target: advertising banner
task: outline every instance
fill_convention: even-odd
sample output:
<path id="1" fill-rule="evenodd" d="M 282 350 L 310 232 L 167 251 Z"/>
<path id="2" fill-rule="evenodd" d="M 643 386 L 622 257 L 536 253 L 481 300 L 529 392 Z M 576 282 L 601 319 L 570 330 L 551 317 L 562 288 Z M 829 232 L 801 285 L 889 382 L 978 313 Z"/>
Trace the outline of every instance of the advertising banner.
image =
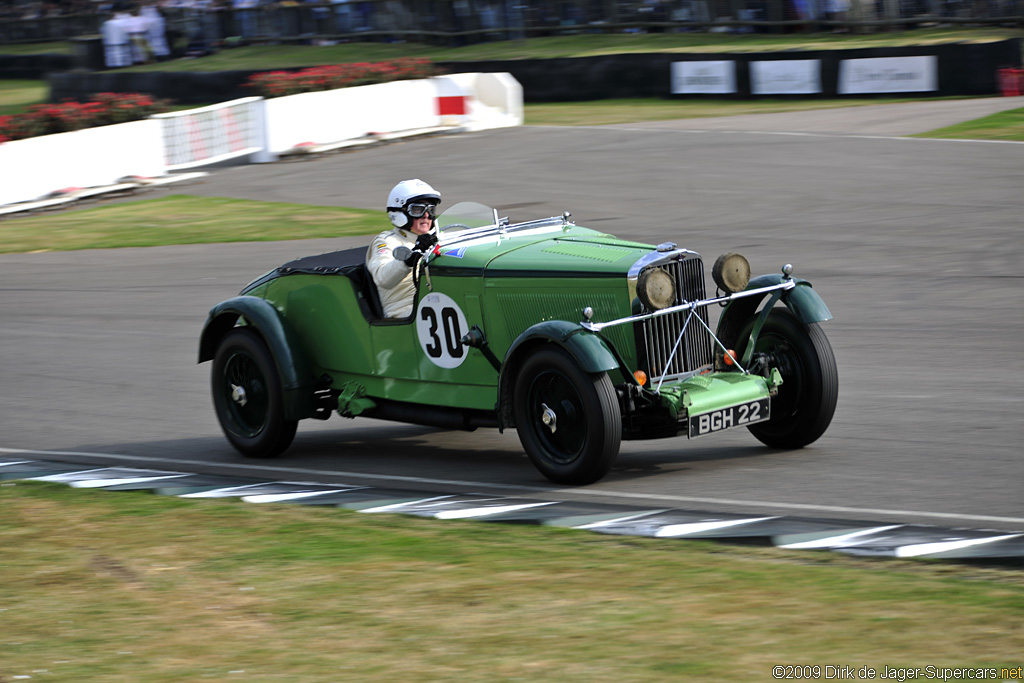
<path id="1" fill-rule="evenodd" d="M 920 56 L 853 59 L 841 60 L 839 65 L 838 94 L 925 92 L 938 90 L 937 57 L 933 55 Z"/>
<path id="2" fill-rule="evenodd" d="M 735 62 L 731 60 L 724 61 L 694 61 L 674 62 L 671 66 L 671 94 L 732 94 L 736 92 L 736 85 Z"/>
<path id="3" fill-rule="evenodd" d="M 818 59 L 788 60 L 754 61 L 750 62 L 750 81 L 751 93 L 757 95 L 817 94 L 821 92 L 821 65 Z"/>

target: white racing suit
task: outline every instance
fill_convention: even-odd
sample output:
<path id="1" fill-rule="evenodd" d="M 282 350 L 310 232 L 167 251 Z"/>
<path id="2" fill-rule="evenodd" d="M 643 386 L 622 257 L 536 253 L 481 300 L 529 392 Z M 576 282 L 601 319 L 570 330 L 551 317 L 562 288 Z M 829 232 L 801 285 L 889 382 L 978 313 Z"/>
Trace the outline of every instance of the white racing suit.
<path id="1" fill-rule="evenodd" d="M 390 318 L 404 318 L 411 315 L 416 293 L 413 281 L 413 269 L 394 257 L 393 250 L 401 245 L 413 250 L 418 235 L 403 229 L 395 228 L 376 236 L 368 249 L 366 257 L 367 268 L 378 290 L 385 317 Z"/>

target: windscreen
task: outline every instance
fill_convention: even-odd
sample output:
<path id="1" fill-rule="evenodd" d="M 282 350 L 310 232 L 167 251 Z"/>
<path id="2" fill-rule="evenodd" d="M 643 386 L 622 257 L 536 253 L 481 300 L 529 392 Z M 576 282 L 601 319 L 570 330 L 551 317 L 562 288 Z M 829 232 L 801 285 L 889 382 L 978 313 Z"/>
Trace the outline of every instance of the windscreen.
<path id="1" fill-rule="evenodd" d="M 466 230 L 494 225 L 494 209 L 476 202 L 460 202 L 447 209 L 438 216 L 437 222 L 438 228 L 442 236 L 453 237 Z"/>

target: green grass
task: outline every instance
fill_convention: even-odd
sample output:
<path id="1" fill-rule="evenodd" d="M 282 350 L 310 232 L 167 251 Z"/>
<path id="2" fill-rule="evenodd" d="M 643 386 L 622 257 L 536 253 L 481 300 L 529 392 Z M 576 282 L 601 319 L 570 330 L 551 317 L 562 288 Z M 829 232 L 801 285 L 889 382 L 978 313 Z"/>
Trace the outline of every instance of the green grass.
<path id="1" fill-rule="evenodd" d="M 428 57 L 437 61 L 463 61 L 596 56 L 601 55 L 648 52 L 740 52 L 806 49 L 843 49 L 964 42 L 982 42 L 1024 36 L 1024 30 L 1004 28 L 953 28 L 865 34 L 802 33 L 776 34 L 668 33 L 656 34 L 590 34 L 489 42 L 453 48 L 411 43 L 349 43 L 332 46 L 281 45 L 273 46 L 252 45 L 222 50 L 212 56 L 133 67 L 136 71 L 207 71 L 267 69 L 390 59 L 409 56 Z"/>
<path id="2" fill-rule="evenodd" d="M 0 80 L 0 116 L 19 114 L 24 112 L 29 106 L 46 102 L 48 97 L 48 86 L 45 81 L 33 80 Z"/>
<path id="3" fill-rule="evenodd" d="M 921 99 L 889 98 L 866 98 L 834 100 L 684 100 L 638 99 L 606 100 L 587 102 L 543 103 L 527 104 L 524 108 L 526 125 L 598 125 L 722 116 L 799 111 L 914 102 Z M 914 137 L 932 138 L 985 139 L 1024 142 L 1024 108 L 1020 108 L 991 115 L 983 118 L 920 134 Z M 1024 107 L 1024 97 L 1020 103 Z"/>
<path id="4" fill-rule="evenodd" d="M 997 113 L 983 118 L 928 132 L 914 137 L 958 139 L 984 139 L 991 140 L 1024 141 L 1024 108 Z M 1021 98 L 1021 104 L 1024 105 L 1024 98 Z"/>
<path id="5" fill-rule="evenodd" d="M 316 507 L 257 505 L 218 500 L 193 501 L 136 493 L 99 492 L 35 483 L 0 485 L 0 583 L 5 587 L 0 602 L 0 678 L 105 682 L 261 681 L 564 681 L 769 680 L 776 664 L 924 667 L 928 665 L 1016 667 L 1024 647 L 1024 579 L 1019 571 L 893 560 L 860 560 L 822 552 L 796 552 L 670 540 L 604 536 L 582 531 L 473 522 L 442 522 Z"/>
<path id="6" fill-rule="evenodd" d="M 9 55 L 63 54 L 72 54 L 73 52 L 71 43 L 67 41 L 55 41 L 51 42 L 4 44 L 0 45 L 0 54 Z"/>
<path id="7" fill-rule="evenodd" d="M 0 253 L 123 247 L 144 247 L 171 244 L 183 244 L 300 239 L 374 234 L 382 229 L 383 214 L 379 211 L 178 195 L 171 195 L 157 199 L 111 204 L 86 209 L 18 218 L 0 222 Z"/>
<path id="8" fill-rule="evenodd" d="M 1023 29 L 992 27 L 966 27 L 962 28 L 929 28 L 910 31 L 839 34 L 829 32 L 768 34 L 676 33 L 644 34 L 591 34 L 530 38 L 526 40 L 497 41 L 452 48 L 415 43 L 354 42 L 330 46 L 277 45 L 253 45 L 222 50 L 214 55 L 196 59 L 184 59 L 131 68 L 142 71 L 210 71 L 234 69 L 262 69 L 364 61 L 386 60 L 407 56 L 420 56 L 445 61 L 595 56 L 609 54 L 647 52 L 667 52 L 770 51 L 800 49 L 841 49 L 965 42 L 982 42 L 1024 36 Z M 72 53 L 70 42 L 0 45 L 0 54 Z"/>
<path id="9" fill-rule="evenodd" d="M 525 123 L 529 125 L 598 125 L 681 119 L 828 109 L 920 101 L 920 98 L 875 98 L 827 100 L 819 99 L 805 99 L 699 100 L 641 98 L 574 102 L 534 103 L 524 105 Z"/>

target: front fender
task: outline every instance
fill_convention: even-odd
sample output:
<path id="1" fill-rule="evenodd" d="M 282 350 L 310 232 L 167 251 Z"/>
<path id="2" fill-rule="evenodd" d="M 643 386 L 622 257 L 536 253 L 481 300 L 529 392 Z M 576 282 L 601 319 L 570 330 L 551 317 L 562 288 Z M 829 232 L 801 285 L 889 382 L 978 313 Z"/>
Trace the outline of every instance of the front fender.
<path id="1" fill-rule="evenodd" d="M 286 419 L 299 419 L 308 417 L 314 413 L 312 387 L 315 380 L 301 348 L 287 324 L 270 303 L 261 298 L 243 295 L 221 302 L 211 309 L 200 337 L 199 350 L 199 363 L 212 360 L 223 337 L 243 319 L 248 327 L 258 333 L 266 344 L 274 359 L 284 396 Z"/>
<path id="2" fill-rule="evenodd" d="M 781 300 L 803 323 L 807 324 L 831 320 L 833 316 L 827 306 L 808 281 L 798 278 L 791 278 L 797 286 L 782 293 Z M 762 300 L 770 294 L 766 293 L 759 296 L 746 297 L 734 300 L 723 310 L 718 327 L 717 336 L 727 347 L 732 348 L 737 342 L 736 338 L 742 328 L 754 315 Z M 746 289 L 749 290 L 783 284 L 786 276 L 780 273 L 762 275 L 751 279 Z"/>
<path id="3" fill-rule="evenodd" d="M 568 352 L 584 371 L 590 373 L 607 372 L 619 369 L 621 365 L 614 351 L 602 337 L 585 329 L 578 324 L 559 320 L 552 320 L 533 325 L 518 336 L 509 347 L 501 367 L 498 389 L 499 427 L 514 426 L 512 407 L 513 382 L 523 361 L 533 348 L 548 343 L 556 344 Z"/>

